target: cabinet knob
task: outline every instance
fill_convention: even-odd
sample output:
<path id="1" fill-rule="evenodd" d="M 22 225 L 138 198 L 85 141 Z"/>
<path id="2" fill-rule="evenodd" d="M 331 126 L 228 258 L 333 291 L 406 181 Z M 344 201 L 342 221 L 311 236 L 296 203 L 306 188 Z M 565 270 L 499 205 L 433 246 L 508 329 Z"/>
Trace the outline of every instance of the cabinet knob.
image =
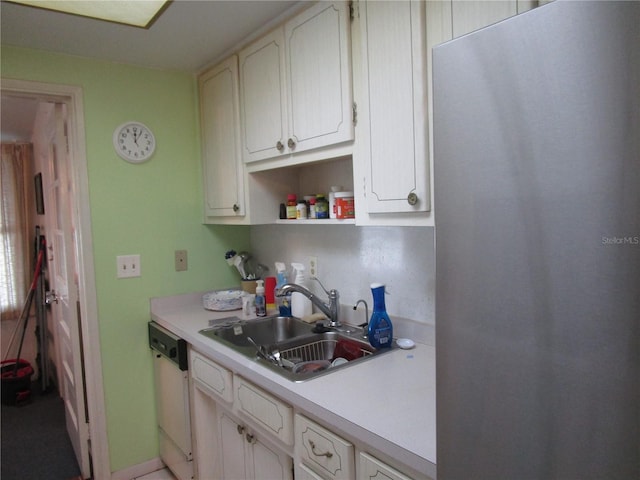
<path id="1" fill-rule="evenodd" d="M 239 435 L 242 435 L 244 433 L 245 427 L 240 425 L 237 425 L 237 431 Z"/>
<path id="2" fill-rule="evenodd" d="M 238 212 L 240 208 L 238 204 L 234 204 L 233 207 L 232 206 L 234 212 Z"/>
<path id="3" fill-rule="evenodd" d="M 284 147 L 284 144 L 280 141 L 278 141 L 276 145 L 277 150 L 279 151 L 283 151 Z"/>
<path id="4" fill-rule="evenodd" d="M 295 141 L 291 138 L 289 138 L 287 144 L 290 149 L 291 149 L 295 148 L 296 144 Z"/>
<path id="5" fill-rule="evenodd" d="M 407 200 L 408 204 L 414 206 L 412 205 L 416 205 L 418 201 L 418 197 L 416 193 L 412 192 L 408 194 Z"/>
<path id="6" fill-rule="evenodd" d="M 246 437 L 246 441 L 250 444 L 252 444 L 256 443 L 256 440 L 254 435 L 247 433 L 245 439 Z"/>
<path id="7" fill-rule="evenodd" d="M 326 451 L 328 452 L 320 453 L 316 452 L 316 448 L 315 444 L 312 440 L 308 440 L 308 442 L 311 448 L 313 454 L 320 457 L 323 456 L 327 458 L 332 458 L 333 454 L 333 453 Z"/>

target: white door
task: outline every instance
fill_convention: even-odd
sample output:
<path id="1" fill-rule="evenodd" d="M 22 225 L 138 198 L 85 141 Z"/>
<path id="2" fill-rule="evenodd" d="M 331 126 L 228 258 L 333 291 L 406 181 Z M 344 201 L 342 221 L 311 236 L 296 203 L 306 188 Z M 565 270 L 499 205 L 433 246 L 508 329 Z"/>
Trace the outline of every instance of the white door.
<path id="1" fill-rule="evenodd" d="M 47 197 L 46 235 L 51 295 L 51 310 L 55 332 L 58 362 L 57 367 L 60 393 L 64 401 L 67 429 L 84 479 L 90 477 L 88 416 L 86 412 L 84 383 L 81 352 L 79 305 L 74 231 L 72 205 L 73 192 L 71 186 L 66 129 L 66 105 L 56 104 L 52 120 L 53 133 L 49 150 L 48 174 L 44 185 Z"/>
<path id="2" fill-rule="evenodd" d="M 219 440 L 221 447 L 221 462 L 222 478 L 225 480 L 249 479 L 245 457 L 245 428 L 238 423 L 235 419 L 223 411 L 219 417 Z"/>
<path id="3" fill-rule="evenodd" d="M 244 183 L 242 166 L 240 161 L 239 142 L 238 72 L 237 57 L 234 55 L 204 74 L 199 79 L 203 156 L 204 189 L 205 197 L 205 216 L 240 216 L 245 214 Z"/>
<path id="4" fill-rule="evenodd" d="M 352 104 L 350 41 L 350 22 L 349 7 L 346 2 L 320 2 L 289 21 L 285 26 L 285 44 L 287 73 L 289 138 L 287 140 L 288 151 L 297 152 L 353 140 L 354 134 Z"/>
<path id="5" fill-rule="evenodd" d="M 241 51 L 239 55 L 240 90 L 242 133 L 242 155 L 245 162 L 251 162 L 273 157 L 290 152 L 286 146 L 288 130 L 286 107 L 285 68 L 284 35 L 282 28 L 278 28 Z"/>
<path id="6" fill-rule="evenodd" d="M 430 211 L 427 106 L 427 92 L 425 24 L 425 2 L 386 2 L 360 2 L 363 87 L 363 98 L 360 102 L 362 117 L 362 132 L 369 137 L 360 143 L 361 166 L 365 182 L 366 209 L 368 213 L 409 213 Z"/>

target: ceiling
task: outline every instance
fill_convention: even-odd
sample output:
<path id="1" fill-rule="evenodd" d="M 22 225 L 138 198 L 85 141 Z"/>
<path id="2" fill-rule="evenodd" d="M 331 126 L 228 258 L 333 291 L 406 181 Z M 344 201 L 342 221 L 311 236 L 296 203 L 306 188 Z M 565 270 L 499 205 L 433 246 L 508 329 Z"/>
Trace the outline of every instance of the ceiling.
<path id="1" fill-rule="evenodd" d="M 305 3 L 298 0 L 173 0 L 150 28 L 145 29 L 20 5 L 3 1 L 0 5 L 0 31 L 1 45 L 10 45 L 155 68 L 197 72 L 216 61 L 244 40 L 254 35 L 264 26 L 298 4 Z M 20 102 L 10 101 L 2 97 L 2 141 L 9 140 L 5 132 L 13 129 L 12 140 L 28 140 L 31 134 L 28 115 L 32 115 L 35 110 Z M 25 134 L 27 138 L 15 138 Z"/>

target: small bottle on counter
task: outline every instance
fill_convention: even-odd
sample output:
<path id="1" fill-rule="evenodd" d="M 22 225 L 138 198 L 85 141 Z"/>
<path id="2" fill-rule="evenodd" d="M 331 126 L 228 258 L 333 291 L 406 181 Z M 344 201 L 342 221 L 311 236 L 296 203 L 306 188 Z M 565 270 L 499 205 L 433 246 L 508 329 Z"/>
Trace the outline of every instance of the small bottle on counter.
<path id="1" fill-rule="evenodd" d="M 289 219 L 296 219 L 297 215 L 297 211 L 296 209 L 297 205 L 296 196 L 295 194 L 288 194 L 287 197 L 286 218 Z"/>
<path id="2" fill-rule="evenodd" d="M 323 194 L 316 194 L 316 219 L 329 219 L 329 209 L 328 202 Z"/>
<path id="3" fill-rule="evenodd" d="M 255 300 L 256 316 L 262 317 L 266 316 L 266 300 L 265 295 L 264 280 L 256 280 L 256 289 Z"/>
<path id="4" fill-rule="evenodd" d="M 296 208 L 296 219 L 300 220 L 304 220 L 307 219 L 307 205 L 305 201 L 301 199 L 301 200 L 298 201 Z"/>

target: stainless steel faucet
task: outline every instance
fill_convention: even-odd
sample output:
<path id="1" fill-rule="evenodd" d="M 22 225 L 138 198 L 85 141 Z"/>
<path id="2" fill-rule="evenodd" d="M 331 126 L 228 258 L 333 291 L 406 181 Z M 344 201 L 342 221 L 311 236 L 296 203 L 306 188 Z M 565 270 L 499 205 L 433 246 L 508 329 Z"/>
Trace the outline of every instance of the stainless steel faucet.
<path id="1" fill-rule="evenodd" d="M 328 302 L 326 303 L 316 295 L 306 288 L 300 285 L 293 283 L 284 284 L 281 288 L 276 291 L 276 296 L 283 296 L 293 292 L 296 292 L 301 294 L 308 298 L 316 307 L 321 310 L 324 315 L 328 317 L 329 321 L 328 327 L 341 327 L 342 325 L 339 319 L 339 312 L 340 308 L 339 301 L 339 292 L 334 289 L 327 291 L 320 281 L 316 277 L 311 277 L 317 281 L 328 296 Z"/>
<path id="2" fill-rule="evenodd" d="M 363 331 L 363 338 L 368 338 L 368 331 L 369 313 L 367 301 L 363 299 L 362 299 L 357 300 L 357 301 L 353 307 L 353 310 L 357 310 L 359 303 L 363 303 L 365 307 L 365 322 L 357 326 L 362 327 Z"/>

